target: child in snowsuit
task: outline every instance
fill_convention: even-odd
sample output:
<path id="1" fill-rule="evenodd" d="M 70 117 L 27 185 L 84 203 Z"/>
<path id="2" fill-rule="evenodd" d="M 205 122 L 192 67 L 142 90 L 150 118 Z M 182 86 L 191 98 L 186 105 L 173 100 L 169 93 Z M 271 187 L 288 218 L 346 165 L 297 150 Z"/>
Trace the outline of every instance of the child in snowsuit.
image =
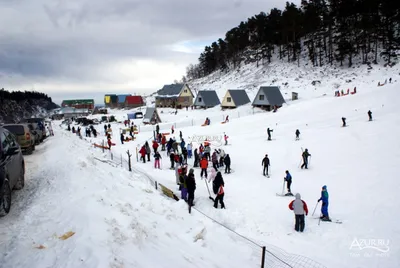
<path id="1" fill-rule="evenodd" d="M 203 158 L 200 162 L 201 174 L 200 173 L 201 177 L 202 178 L 203 178 L 203 174 L 204 174 L 206 179 L 207 177 L 208 160 L 204 157 Z"/>
<path id="2" fill-rule="evenodd" d="M 268 168 L 270 165 L 270 161 L 268 157 L 268 154 L 266 154 L 262 161 L 263 170 L 263 174 L 264 176 L 268 176 Z"/>
<path id="3" fill-rule="evenodd" d="M 322 188 L 321 192 L 321 196 L 319 200 L 318 198 L 318 202 L 322 201 L 321 211 L 322 217 L 321 215 L 321 220 L 328 221 L 330 221 L 328 210 L 329 200 L 329 195 L 327 191 L 327 187 L 325 184 Z"/>
<path id="4" fill-rule="evenodd" d="M 299 140 L 300 131 L 297 129 L 295 133 L 296 136 L 296 140 Z"/>
<path id="5" fill-rule="evenodd" d="M 224 158 L 225 170 L 225 174 L 227 174 L 231 173 L 231 169 L 230 168 L 231 164 L 231 160 L 229 154 L 227 154 Z"/>
<path id="6" fill-rule="evenodd" d="M 304 169 L 308 169 L 308 157 L 312 155 L 308 152 L 308 149 L 304 149 L 306 150 L 302 153 L 303 163 L 301 167 L 301 169 L 306 168 Z"/>
<path id="7" fill-rule="evenodd" d="M 217 195 L 214 202 L 214 207 L 217 208 L 218 208 L 218 201 L 219 201 L 221 205 L 221 209 L 224 209 L 225 207 L 223 200 L 224 198 L 224 182 L 222 177 L 221 172 L 217 172 L 217 174 L 213 182 L 213 193 Z"/>
<path id="8" fill-rule="evenodd" d="M 305 201 L 301 200 L 301 196 L 298 192 L 295 196 L 296 199 L 290 202 L 289 207 L 289 209 L 294 211 L 295 217 L 295 230 L 298 232 L 303 232 L 305 227 L 305 214 L 307 217 L 308 213 L 308 210 L 307 205 Z"/>
<path id="9" fill-rule="evenodd" d="M 291 187 L 292 181 L 292 177 L 288 170 L 285 171 L 286 176 L 284 177 L 284 181 L 285 180 L 287 185 L 287 189 L 288 193 L 292 194 L 291 193 Z"/>
<path id="10" fill-rule="evenodd" d="M 162 158 L 159 152 L 157 151 L 155 151 L 154 158 L 155 158 L 154 167 L 155 168 L 161 169 L 160 166 L 160 159 Z"/>
<path id="11" fill-rule="evenodd" d="M 194 169 L 191 168 L 189 171 L 189 173 L 186 180 L 186 184 L 188 192 L 188 202 L 190 206 L 194 206 L 194 201 L 196 186 L 195 178 L 194 173 Z"/>

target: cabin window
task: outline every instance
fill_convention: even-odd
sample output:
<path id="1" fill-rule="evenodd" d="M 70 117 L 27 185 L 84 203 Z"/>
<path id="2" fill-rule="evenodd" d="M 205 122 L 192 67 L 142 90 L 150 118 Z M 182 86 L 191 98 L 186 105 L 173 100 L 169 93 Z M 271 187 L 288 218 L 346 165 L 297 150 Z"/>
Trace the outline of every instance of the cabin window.
<path id="1" fill-rule="evenodd" d="M 231 102 L 231 97 L 227 97 L 227 102 Z"/>
<path id="2" fill-rule="evenodd" d="M 264 100 L 264 95 L 259 95 L 259 100 L 262 101 Z"/>
<path id="3" fill-rule="evenodd" d="M 198 99 L 199 102 L 202 102 L 202 98 L 200 96 Z"/>
<path id="4" fill-rule="evenodd" d="M 184 89 L 184 93 L 187 93 L 189 91 L 186 89 Z"/>

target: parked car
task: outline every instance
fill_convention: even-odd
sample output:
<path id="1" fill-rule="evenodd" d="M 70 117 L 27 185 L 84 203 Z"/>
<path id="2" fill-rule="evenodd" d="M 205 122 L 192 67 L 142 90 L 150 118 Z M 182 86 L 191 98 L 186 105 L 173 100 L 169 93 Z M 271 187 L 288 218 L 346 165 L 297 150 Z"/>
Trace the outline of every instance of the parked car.
<path id="1" fill-rule="evenodd" d="M 46 137 L 45 120 L 44 118 L 27 118 L 23 120 L 23 123 L 31 123 L 36 124 L 38 129 L 42 132 L 42 137 L 41 141 L 43 141 Z"/>
<path id="2" fill-rule="evenodd" d="M 39 128 L 37 124 L 33 123 L 27 123 L 27 125 L 29 128 L 31 132 L 35 137 L 35 145 L 39 145 L 42 142 L 43 138 L 43 134 L 41 130 Z"/>
<path id="3" fill-rule="evenodd" d="M 19 190 L 24 187 L 25 171 L 25 164 L 21 149 L 15 138 L 13 134 L 6 129 L 0 126 L 0 217 L 7 215 L 9 213 L 11 206 L 11 195 L 12 189 Z"/>
<path id="4" fill-rule="evenodd" d="M 35 150 L 35 136 L 31 131 L 27 124 L 6 124 L 2 126 L 16 136 L 15 137 L 17 141 L 21 148 L 30 154 Z"/>

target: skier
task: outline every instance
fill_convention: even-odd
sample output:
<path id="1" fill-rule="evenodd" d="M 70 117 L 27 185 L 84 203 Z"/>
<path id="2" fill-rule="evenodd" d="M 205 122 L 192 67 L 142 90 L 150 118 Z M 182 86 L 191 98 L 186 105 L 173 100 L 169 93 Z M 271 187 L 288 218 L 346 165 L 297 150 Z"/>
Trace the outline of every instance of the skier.
<path id="1" fill-rule="evenodd" d="M 231 172 L 230 166 L 231 164 L 231 160 L 229 154 L 225 154 L 227 155 L 224 157 L 225 170 L 225 174 L 230 174 Z"/>
<path id="2" fill-rule="evenodd" d="M 199 167 L 199 161 L 200 157 L 197 151 L 198 150 L 197 147 L 194 151 L 194 162 L 193 167 Z"/>
<path id="3" fill-rule="evenodd" d="M 218 201 L 219 201 L 221 205 L 221 209 L 225 209 L 225 206 L 223 201 L 224 195 L 224 181 L 222 177 L 221 172 L 217 172 L 216 176 L 213 182 L 213 193 L 217 195 L 214 201 L 214 207 L 217 208 L 218 208 Z"/>
<path id="4" fill-rule="evenodd" d="M 299 140 L 300 131 L 297 129 L 295 133 L 296 136 L 296 140 Z"/>
<path id="5" fill-rule="evenodd" d="M 155 161 L 154 164 L 154 168 L 162 169 L 160 167 L 160 159 L 162 158 L 160 154 L 156 149 L 155 151 L 154 157 Z"/>
<path id="6" fill-rule="evenodd" d="M 228 145 L 228 138 L 229 138 L 224 132 L 224 137 L 225 145 Z"/>
<path id="7" fill-rule="evenodd" d="M 308 151 L 308 149 L 304 149 L 306 150 L 302 153 L 303 163 L 301 167 L 301 169 L 306 168 L 304 169 L 308 169 L 308 159 L 309 155 L 311 158 L 311 154 Z"/>
<path id="8" fill-rule="evenodd" d="M 189 171 L 189 173 L 186 180 L 186 184 L 188 193 L 188 202 L 190 206 L 194 206 L 194 201 L 196 186 L 194 171 L 194 170 L 192 167 Z"/>
<path id="9" fill-rule="evenodd" d="M 370 110 L 368 111 L 369 121 L 372 121 L 372 112 Z"/>
<path id="10" fill-rule="evenodd" d="M 263 174 L 264 176 L 268 176 L 269 178 L 268 169 L 269 165 L 270 167 L 270 161 L 268 157 L 268 154 L 266 154 L 262 161 L 263 170 Z"/>
<path id="11" fill-rule="evenodd" d="M 268 140 L 271 140 L 271 134 L 273 131 L 273 129 L 267 128 Z"/>
<path id="12" fill-rule="evenodd" d="M 203 177 L 203 173 L 205 176 L 206 179 L 207 177 L 207 173 L 208 163 L 208 159 L 207 161 L 206 157 L 202 157 L 204 158 L 200 161 L 201 175 L 200 173 L 201 177 L 202 179 Z"/>
<path id="13" fill-rule="evenodd" d="M 285 195 L 292 195 L 291 191 L 292 177 L 288 170 L 285 171 L 286 175 L 284 178 L 284 181 L 285 179 L 287 185 L 287 189 L 288 193 Z"/>
<path id="14" fill-rule="evenodd" d="M 343 125 L 341 126 L 346 127 L 346 119 L 347 118 L 343 117 L 342 118 Z"/>
<path id="15" fill-rule="evenodd" d="M 291 201 L 289 205 L 289 209 L 294 211 L 295 217 L 295 230 L 298 232 L 303 232 L 305 227 L 305 218 L 304 213 L 307 217 L 308 213 L 308 209 L 307 205 L 305 201 L 301 200 L 301 196 L 298 192 L 295 196 L 295 200 Z"/>
<path id="16" fill-rule="evenodd" d="M 328 209 L 329 201 L 329 195 L 327 190 L 327 186 L 325 184 L 322 188 L 321 192 L 321 196 L 318 200 L 318 202 L 322 201 L 321 212 L 321 220 L 326 221 L 331 221 L 329 217 Z"/>
<path id="17" fill-rule="evenodd" d="M 121 144 L 124 144 L 124 139 L 125 139 L 123 134 L 122 132 L 120 136 Z M 86 130 L 86 132 L 87 132 L 87 131 Z"/>

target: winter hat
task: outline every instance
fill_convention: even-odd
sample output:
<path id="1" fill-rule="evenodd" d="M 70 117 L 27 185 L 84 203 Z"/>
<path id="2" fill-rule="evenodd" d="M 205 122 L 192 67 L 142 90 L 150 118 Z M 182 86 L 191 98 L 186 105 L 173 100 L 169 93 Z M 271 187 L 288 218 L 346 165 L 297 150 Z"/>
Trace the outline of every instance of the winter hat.
<path id="1" fill-rule="evenodd" d="M 296 199 L 301 199 L 301 195 L 299 193 L 295 193 L 297 194 L 295 195 Z"/>
<path id="2" fill-rule="evenodd" d="M 192 167 L 189 171 L 189 174 L 193 174 L 194 173 L 194 169 Z"/>
<path id="3" fill-rule="evenodd" d="M 327 188 L 327 186 L 325 185 L 321 188 L 326 190 Z"/>

